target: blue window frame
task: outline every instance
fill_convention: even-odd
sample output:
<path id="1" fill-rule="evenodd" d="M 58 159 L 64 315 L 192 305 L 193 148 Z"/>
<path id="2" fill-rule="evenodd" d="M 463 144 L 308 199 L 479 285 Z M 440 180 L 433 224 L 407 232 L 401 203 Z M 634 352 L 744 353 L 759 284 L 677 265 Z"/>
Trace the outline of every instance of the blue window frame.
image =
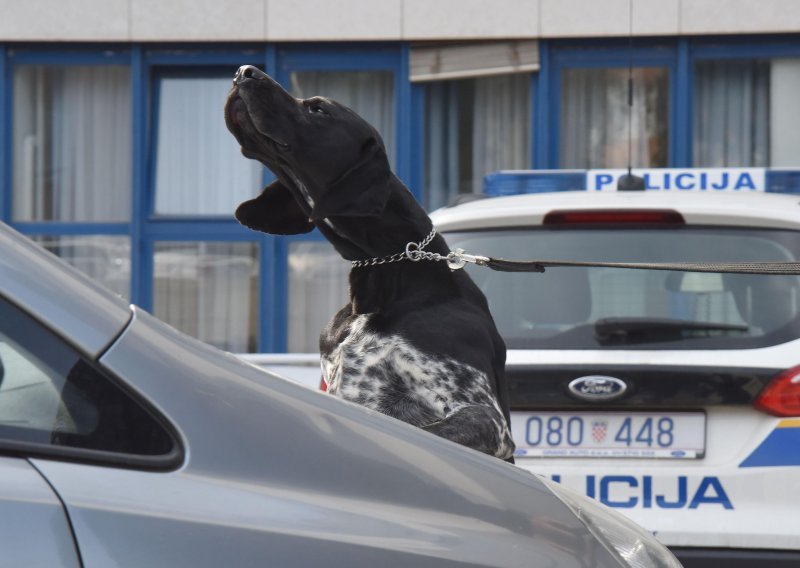
<path id="1" fill-rule="evenodd" d="M 56 235 L 61 234 L 127 234 L 130 226 L 130 222 L 76 222 L 42 221 L 15 221 L 13 217 L 13 151 L 12 137 L 14 112 L 12 108 L 14 83 L 14 67 L 25 65 L 77 65 L 94 66 L 107 65 L 130 66 L 131 52 L 130 47 L 113 45 L 98 49 L 97 47 L 77 45 L 57 50 L 47 47 L 20 47 L 5 45 L 0 45 L 0 120 L 0 171 L 3 175 L 0 179 L 2 198 L 0 202 L 0 219 L 10 224 L 24 234 Z"/>
<path id="2" fill-rule="evenodd" d="M 598 41 L 553 41 L 543 55 L 548 57 L 546 82 L 549 120 L 548 127 L 549 136 L 547 145 L 549 149 L 545 157 L 548 168 L 560 168 L 560 146 L 562 133 L 558 122 L 561 118 L 562 86 L 562 78 L 565 71 L 572 69 L 593 69 L 608 68 L 627 69 L 630 64 L 635 68 L 666 68 L 669 86 L 668 123 L 668 153 L 667 162 L 671 164 L 677 152 L 676 147 L 677 141 L 674 134 L 676 127 L 677 67 L 674 46 L 674 42 L 657 41 L 640 39 L 635 42 L 633 50 L 629 48 L 627 41 L 618 40 Z"/>
<path id="3" fill-rule="evenodd" d="M 540 41 L 539 46 L 540 68 L 534 76 L 532 88 L 534 95 L 533 107 L 531 115 L 532 123 L 532 168 L 537 169 L 546 169 L 550 167 L 549 129 L 552 121 L 549 108 L 549 95 L 551 80 L 551 44 L 547 41 Z"/>
<path id="4" fill-rule="evenodd" d="M 750 63 L 763 62 L 770 66 L 767 72 L 771 74 L 771 63 L 777 59 L 800 59 L 800 43 L 797 36 L 776 35 L 755 37 L 750 38 L 746 41 L 735 37 L 719 37 L 699 38 L 691 41 L 683 40 L 687 63 L 686 76 L 687 85 L 685 94 L 689 111 L 685 121 L 687 127 L 685 153 L 690 164 L 695 153 L 693 145 L 695 141 L 692 130 L 699 109 L 694 108 L 692 97 L 699 91 L 700 86 L 696 84 L 695 71 L 698 64 L 715 62 L 724 63 Z M 766 131 L 772 128 L 772 120 L 782 121 L 773 116 L 772 100 L 761 101 L 769 108 L 761 110 L 761 117 L 771 124 L 759 124 L 755 127 Z M 797 166 L 798 162 L 789 163 L 768 163 L 762 165 L 773 166 Z M 800 114 L 800 104 L 788 111 L 793 116 Z M 797 142 L 795 137 L 791 142 L 791 155 L 795 154 L 794 148 Z M 796 67 L 791 71 L 794 76 L 800 73 L 800 69 Z M 796 94 L 792 88 L 789 96 L 793 99 Z M 766 87 L 771 90 L 773 85 Z M 771 153 L 775 148 L 769 148 Z M 707 164 L 692 164 L 701 166 Z M 740 118 L 745 121 L 745 117 Z"/>
<path id="5" fill-rule="evenodd" d="M 240 64 L 254 64 L 264 69 L 287 87 L 291 71 L 353 71 L 378 70 L 391 72 L 394 79 L 396 135 L 394 141 L 398 171 L 409 171 L 409 133 L 400 117 L 409 114 L 410 89 L 403 79 L 404 60 L 400 46 L 349 46 L 337 48 L 325 45 L 287 48 L 239 46 L 221 47 L 211 50 L 201 48 L 157 49 L 135 48 L 133 58 L 134 87 L 139 93 L 134 99 L 134 111 L 139 117 L 135 122 L 135 192 L 138 198 L 134 208 L 138 241 L 142 243 L 135 270 L 134 301 L 146 309 L 153 308 L 154 253 L 158 242 L 169 241 L 257 242 L 259 246 L 259 298 L 258 351 L 285 351 L 287 347 L 288 259 L 291 243 L 298 240 L 322 240 L 318 233 L 293 237 L 278 237 L 255 233 L 240 226 L 231 216 L 168 216 L 155 214 L 155 175 L 157 148 L 159 86 L 161 77 L 209 75 L 230 68 L 230 77 Z M 263 183 L 268 184 L 273 176 L 265 169 Z"/>
<path id="6" fill-rule="evenodd" d="M 134 111 L 139 116 L 135 122 L 141 130 L 135 132 L 135 171 L 139 174 L 135 178 L 137 240 L 141 243 L 141 250 L 135 270 L 134 283 L 136 303 L 148 310 L 154 309 L 155 254 L 158 243 L 196 243 L 201 242 L 224 243 L 257 243 L 259 272 L 257 300 L 255 308 L 257 312 L 256 351 L 277 351 L 274 326 L 270 324 L 274 313 L 275 240 L 272 236 L 258 234 L 244 228 L 235 221 L 232 210 L 226 214 L 214 215 L 158 215 L 155 210 L 156 196 L 156 160 L 158 143 L 160 91 L 161 81 L 164 77 L 232 77 L 238 67 L 246 63 L 264 67 L 267 57 L 263 46 L 216 46 L 211 49 L 204 46 L 193 47 L 179 46 L 173 49 L 169 47 L 147 48 L 138 47 L 134 59 L 134 71 L 138 76 L 138 83 L 135 87 L 139 94 Z M 221 107 L 225 99 L 221 99 L 219 116 L 221 121 Z"/>
<path id="7" fill-rule="evenodd" d="M 693 166 L 694 73 L 696 64 L 701 61 L 747 60 L 800 57 L 800 38 L 795 35 L 768 35 L 764 36 L 723 36 L 635 39 L 633 50 L 629 50 L 627 39 L 591 40 L 556 40 L 540 42 L 541 67 L 538 77 L 534 137 L 534 166 L 539 169 L 559 167 L 559 145 L 561 133 L 558 122 L 561 98 L 561 74 L 564 69 L 584 67 L 627 67 L 631 59 L 634 66 L 663 66 L 669 69 L 669 152 L 668 165 L 672 167 Z"/>
<path id="8" fill-rule="evenodd" d="M 48 241 L 49 245 L 62 251 L 64 258 L 74 264 L 87 266 L 84 255 L 92 249 L 122 255 L 114 258 L 121 263 L 127 263 L 129 255 L 124 249 L 132 249 L 129 237 L 133 223 L 130 218 L 109 221 L 119 215 L 85 215 L 85 210 L 77 214 L 78 221 L 67 221 L 58 215 L 45 214 L 23 215 L 16 219 L 14 212 L 14 122 L 21 114 L 13 110 L 15 69 L 21 73 L 36 66 L 44 67 L 81 66 L 85 71 L 104 66 L 116 66 L 115 77 L 124 76 L 131 63 L 131 46 L 111 45 L 100 47 L 87 45 L 72 45 L 56 50 L 49 46 L 27 46 L 1 45 L 0 51 L 0 154 L 0 219 L 12 225 L 20 232 L 34 238 Z M 47 104 L 41 99 L 42 108 L 35 111 L 39 121 L 63 120 L 75 109 L 66 102 L 58 115 Z M 34 141 L 43 155 L 45 147 L 55 147 L 51 130 L 44 128 Z M 64 138 L 59 144 L 60 151 L 66 156 L 61 164 L 74 174 L 76 161 L 68 156 L 71 141 Z M 82 184 L 75 182 L 67 189 L 47 189 L 49 195 L 66 195 L 75 199 L 77 190 Z M 48 173 L 51 162 L 44 163 L 36 168 L 35 175 L 52 180 L 68 178 Z M 113 288 L 124 294 L 130 294 L 129 282 Z M 61 101 L 63 83 L 49 94 Z M 71 91 L 72 103 L 82 98 Z M 68 127 L 61 127 L 61 133 L 74 132 Z M 69 200 L 61 199 L 62 204 L 72 207 Z M 113 268 L 116 277 L 120 274 L 118 267 Z M 85 110 L 93 110 L 89 101 Z M 131 269 L 122 266 L 122 274 Z M 121 148 L 123 157 L 127 155 L 127 150 Z M 129 93 L 123 88 L 122 93 L 127 97 Z M 129 209 L 126 203 L 121 210 Z M 124 135 L 121 140 L 127 145 Z M 61 80 L 68 76 L 61 74 Z"/>
<path id="9" fill-rule="evenodd" d="M 241 227 L 230 215 L 156 215 L 154 211 L 156 163 L 160 78 L 177 74 L 202 75 L 211 72 L 232 73 L 242 64 L 256 64 L 285 83 L 292 70 L 324 71 L 329 70 L 382 70 L 392 73 L 394 88 L 395 155 L 398 174 L 408 182 L 414 177 L 411 156 L 411 87 L 407 80 L 407 48 L 398 44 L 315 45 L 282 47 L 271 45 L 156 45 L 134 44 L 115 46 L 75 45 L 55 51 L 46 46 L 20 48 L 0 43 L 0 125 L 2 129 L 0 218 L 24 233 L 33 236 L 111 235 L 130 237 L 130 300 L 148 310 L 153 308 L 154 253 L 158 242 L 254 242 L 258 244 L 259 284 L 259 313 L 257 351 L 282 351 L 286 349 L 287 260 L 289 248 L 294 239 L 321 240 L 320 234 L 287 238 L 258 234 Z M 13 67 L 20 64 L 80 65 L 124 64 L 130 68 L 131 86 L 131 217 L 127 222 L 95 223 L 48 221 L 15 222 L 12 216 L 12 149 L 10 129 L 12 117 Z M 271 175 L 265 170 L 263 183 L 270 182 Z"/>
<path id="10" fill-rule="evenodd" d="M 194 44 L 164 45 L 142 44 L 95 44 L 37 45 L 0 43 L 0 219 L 27 235 L 49 237 L 112 236 L 130 238 L 130 300 L 149 310 L 153 307 L 154 251 L 158 242 L 252 242 L 258 244 L 259 284 L 258 351 L 286 351 L 287 344 L 288 257 L 293 243 L 322 240 L 318 232 L 290 238 L 259 234 L 243 228 L 229 215 L 154 215 L 155 176 L 160 78 L 172 74 L 202 74 L 214 70 L 232 75 L 239 64 L 257 64 L 288 87 L 290 74 L 295 71 L 355 71 L 378 70 L 391 73 L 394 79 L 394 128 L 395 171 L 420 200 L 422 195 L 424 120 L 424 86 L 408 82 L 410 44 L 391 41 L 387 43 L 309 44 Z M 16 65 L 122 65 L 130 68 L 131 100 L 131 218 L 125 222 L 22 221 L 13 219 L 13 116 L 14 70 Z M 786 58 L 800 58 L 800 37 L 795 35 L 711 37 L 636 38 L 632 53 L 626 39 L 572 40 L 540 40 L 540 72 L 532 74 L 532 121 L 531 165 L 536 168 L 556 168 L 559 164 L 561 78 L 563 71 L 576 68 L 627 67 L 631 59 L 635 67 L 664 67 L 668 74 L 668 166 L 692 166 L 694 74 L 697 62 Z M 269 182 L 272 176 L 264 169 L 263 183 Z"/>
<path id="11" fill-rule="evenodd" d="M 422 118 L 418 124 L 420 141 L 417 145 L 419 165 L 423 172 L 419 198 L 426 209 L 432 210 L 459 199 L 467 194 L 480 192 L 485 174 L 497 169 L 530 169 L 535 161 L 534 134 L 536 121 L 537 73 L 533 72 L 489 74 L 421 82 L 414 85 Z"/>

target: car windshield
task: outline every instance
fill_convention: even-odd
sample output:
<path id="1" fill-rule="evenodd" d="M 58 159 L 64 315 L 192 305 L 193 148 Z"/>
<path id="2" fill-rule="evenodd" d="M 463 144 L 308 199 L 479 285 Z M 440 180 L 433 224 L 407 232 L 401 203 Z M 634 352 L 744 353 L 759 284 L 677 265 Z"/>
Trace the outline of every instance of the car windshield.
<path id="1" fill-rule="evenodd" d="M 781 343 L 800 337 L 800 277 L 599 268 L 548 268 L 545 273 L 506 273 L 472 265 L 466 268 L 487 297 L 496 323 L 510 349 L 718 349 L 753 348 Z M 800 255 L 800 231 L 684 226 L 668 228 L 543 228 L 488 230 L 444 233 L 451 248 L 461 248 L 471 254 L 518 260 L 555 260 L 639 262 L 723 262 L 796 261 Z"/>

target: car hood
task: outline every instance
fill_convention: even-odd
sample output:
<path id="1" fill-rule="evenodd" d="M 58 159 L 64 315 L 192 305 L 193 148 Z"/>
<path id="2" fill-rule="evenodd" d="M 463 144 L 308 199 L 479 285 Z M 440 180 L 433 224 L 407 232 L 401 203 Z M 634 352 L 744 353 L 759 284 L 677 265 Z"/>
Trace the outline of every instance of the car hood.
<path id="1" fill-rule="evenodd" d="M 177 430 L 185 450 L 182 465 L 172 475 L 187 479 L 225 479 L 225 485 L 248 486 L 292 496 L 316 507 L 325 504 L 326 510 L 345 509 L 354 515 L 352 528 L 333 527 L 329 530 L 357 533 L 373 522 L 413 523 L 417 528 L 405 527 L 415 534 L 428 532 L 431 546 L 466 549 L 450 551 L 460 557 L 481 557 L 490 552 L 479 547 L 505 547 L 508 559 L 496 565 L 512 565 L 525 557 L 535 566 L 543 551 L 573 559 L 579 557 L 592 558 L 595 566 L 618 565 L 581 522 L 537 477 L 522 469 L 432 435 L 397 420 L 288 381 L 188 337 L 139 310 L 132 323 L 100 361 L 167 417 Z M 464 542 L 465 534 L 473 534 L 475 544 Z"/>

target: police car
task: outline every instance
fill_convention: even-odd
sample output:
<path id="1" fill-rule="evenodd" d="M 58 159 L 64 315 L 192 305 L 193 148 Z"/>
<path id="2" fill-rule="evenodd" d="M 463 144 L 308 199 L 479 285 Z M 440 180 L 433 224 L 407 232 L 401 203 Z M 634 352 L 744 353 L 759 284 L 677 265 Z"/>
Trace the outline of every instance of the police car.
<path id="1" fill-rule="evenodd" d="M 800 277 L 575 267 L 547 268 L 545 273 L 504 273 L 473 265 L 466 268 L 485 294 L 508 349 L 507 369 L 517 465 L 588 495 L 630 516 L 670 546 L 685 566 L 800 566 L 800 340 Z M 616 172 L 583 172 L 585 190 L 529 194 L 481 199 L 433 212 L 434 223 L 451 246 L 472 254 L 516 260 L 548 260 L 630 262 L 719 262 L 796 261 L 800 256 L 800 196 L 763 192 L 767 171 L 702 171 L 649 171 L 645 191 L 613 192 Z M 556 187 L 575 182 L 575 173 L 545 174 L 511 172 L 486 179 L 489 186 L 506 192 Z"/>

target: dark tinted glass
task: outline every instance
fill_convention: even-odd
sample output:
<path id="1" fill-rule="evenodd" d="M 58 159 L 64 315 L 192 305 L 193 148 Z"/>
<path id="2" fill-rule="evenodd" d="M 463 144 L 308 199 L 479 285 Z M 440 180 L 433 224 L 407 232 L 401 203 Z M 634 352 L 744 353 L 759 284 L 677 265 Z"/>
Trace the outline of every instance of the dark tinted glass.
<path id="1" fill-rule="evenodd" d="M 3 441 L 85 449 L 142 456 L 163 456 L 175 449 L 172 438 L 153 416 L 110 379 L 63 341 L 16 308 L 0 299 L 0 447 Z"/>
<path id="2" fill-rule="evenodd" d="M 487 296 L 495 320 L 509 348 L 554 349 L 642 348 L 647 349 L 715 349 L 752 348 L 781 343 L 800 337 L 800 279 L 796 276 L 769 276 L 596 268 L 548 268 L 545 273 L 498 273 L 485 268 L 471 266 L 466 268 Z M 463 248 L 467 253 L 512 259 L 641 262 L 723 262 L 796 261 L 800 254 L 800 232 L 713 227 L 703 228 L 682 226 L 671 228 L 559 229 L 522 229 L 452 233 L 445 235 L 451 247 Z"/>

